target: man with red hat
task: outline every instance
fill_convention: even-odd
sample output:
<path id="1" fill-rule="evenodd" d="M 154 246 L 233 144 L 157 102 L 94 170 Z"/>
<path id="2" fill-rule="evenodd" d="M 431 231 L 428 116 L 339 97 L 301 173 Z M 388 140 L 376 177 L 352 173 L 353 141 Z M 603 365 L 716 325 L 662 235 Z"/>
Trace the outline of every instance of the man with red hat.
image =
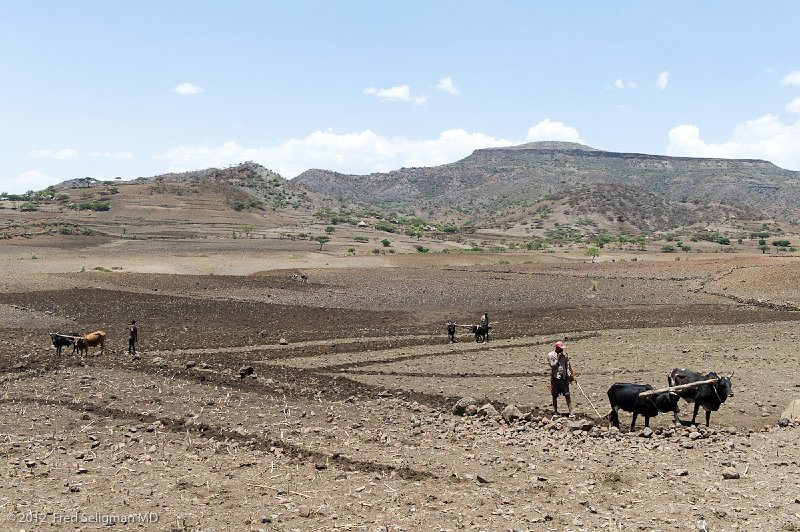
<path id="1" fill-rule="evenodd" d="M 553 414 L 558 415 L 557 399 L 559 395 L 564 395 L 570 417 L 573 413 L 569 385 L 570 381 L 574 380 L 574 373 L 565 350 L 565 345 L 561 340 L 554 343 L 554 350 L 548 353 L 547 360 L 551 370 L 551 376 L 550 387 L 552 396 Z"/>

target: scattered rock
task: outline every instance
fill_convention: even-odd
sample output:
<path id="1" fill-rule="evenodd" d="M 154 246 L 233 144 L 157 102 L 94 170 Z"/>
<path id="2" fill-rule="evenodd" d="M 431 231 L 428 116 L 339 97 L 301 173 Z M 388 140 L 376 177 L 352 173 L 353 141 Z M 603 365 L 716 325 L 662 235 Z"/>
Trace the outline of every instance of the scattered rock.
<path id="1" fill-rule="evenodd" d="M 645 427 L 639 432 L 638 436 L 644 438 L 651 438 L 653 435 L 653 431 L 649 427 Z"/>
<path id="2" fill-rule="evenodd" d="M 311 510 L 306 506 L 300 506 L 298 510 L 299 515 L 306 518 L 310 516 L 311 512 Z"/>
<path id="3" fill-rule="evenodd" d="M 484 484 L 491 483 L 491 480 L 489 480 L 481 475 L 476 475 L 476 479 L 479 483 Z"/>
<path id="4" fill-rule="evenodd" d="M 722 475 L 723 479 L 729 480 L 732 479 L 739 479 L 740 477 L 740 473 L 735 469 L 731 467 L 732 468 L 727 468 L 722 471 Z"/>
<path id="5" fill-rule="evenodd" d="M 288 340 L 284 338 L 280 338 L 279 340 L 279 344 L 282 345 L 288 345 Z"/>
<path id="6" fill-rule="evenodd" d="M 778 425 L 781 427 L 788 427 L 790 423 L 790 419 L 785 417 L 783 417 L 778 420 Z"/>
<path id="7" fill-rule="evenodd" d="M 255 370 L 252 366 L 242 366 L 239 371 L 240 378 L 244 378 L 250 375 L 254 374 Z"/>
<path id="8" fill-rule="evenodd" d="M 465 416 L 475 416 L 478 412 L 478 408 L 476 404 L 471 404 L 473 405 L 468 405 L 465 410 L 464 413 Z"/>
<path id="9" fill-rule="evenodd" d="M 507 422 L 505 423 L 511 424 L 515 421 L 522 418 L 523 414 L 515 405 L 509 403 L 503 410 L 501 414 L 502 418 Z"/>
<path id="10" fill-rule="evenodd" d="M 492 418 L 499 415 L 499 413 L 494 406 L 488 403 L 478 409 L 477 413 L 482 416 Z"/>
<path id="11" fill-rule="evenodd" d="M 189 360 L 191 361 L 187 361 L 185 364 L 186 369 L 189 369 L 195 367 L 197 364 L 197 362 L 193 360 Z"/>
<path id="12" fill-rule="evenodd" d="M 688 476 L 688 470 L 686 469 L 677 469 L 673 471 L 673 475 L 676 476 L 680 477 L 684 476 Z"/>
<path id="13" fill-rule="evenodd" d="M 452 408 L 452 413 L 455 415 L 465 415 L 467 407 L 472 405 L 476 405 L 475 399 L 471 397 L 463 397 L 457 401 Z"/>

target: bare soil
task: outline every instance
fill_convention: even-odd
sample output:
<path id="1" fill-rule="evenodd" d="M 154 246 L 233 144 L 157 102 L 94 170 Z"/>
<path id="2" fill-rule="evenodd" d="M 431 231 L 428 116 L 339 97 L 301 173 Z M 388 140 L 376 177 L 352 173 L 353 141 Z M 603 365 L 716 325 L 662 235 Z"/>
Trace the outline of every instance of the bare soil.
<path id="1" fill-rule="evenodd" d="M 577 253 L 431 254 L 407 253 L 346 256 L 347 242 L 331 242 L 321 251 L 308 242 L 269 237 L 231 240 L 142 240 L 51 236 L 0 247 L 0 376 L 1 529 L 162 530 L 693 530 L 702 517 L 711 530 L 800 530 L 800 428 L 795 421 L 778 424 L 790 402 L 800 394 L 798 259 L 745 254 L 690 254 L 679 262 L 657 253 L 608 252 L 593 264 Z M 651 432 L 629 431 L 630 415 L 622 414 L 622 431 L 608 428 L 606 389 L 616 381 L 666 386 L 666 373 L 674 367 L 733 374 L 734 395 L 711 417 L 711 427 L 676 425 L 668 414 L 650 420 Z M 577 419 L 552 419 L 545 356 L 555 339 L 565 340 L 581 387 L 572 386 Z M 48 332 L 107 330 L 106 348 L 81 358 L 66 350 L 57 358 Z M 502 409 L 511 403 L 530 416 L 510 424 L 497 417 L 455 417 L 450 408 L 464 395 Z M 479 344 L 461 327 L 456 344 L 447 343 L 446 320 L 471 325 L 486 311 L 494 322 L 491 341 Z M 126 325 L 135 318 L 140 328 L 139 359 L 127 355 Z M 294 271 L 309 274 L 308 285 L 290 280 Z M 681 404 L 683 419 L 691 418 L 691 405 Z"/>

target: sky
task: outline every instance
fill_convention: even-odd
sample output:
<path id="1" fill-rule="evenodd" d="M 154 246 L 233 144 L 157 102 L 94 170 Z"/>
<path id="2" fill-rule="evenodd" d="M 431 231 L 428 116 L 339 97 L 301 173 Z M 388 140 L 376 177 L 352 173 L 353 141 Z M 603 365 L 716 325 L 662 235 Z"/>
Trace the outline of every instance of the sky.
<path id="1" fill-rule="evenodd" d="M 544 140 L 573 141 L 606 151 L 678 156 L 766 159 L 785 169 L 800 170 L 800 3 L 794 0 L 750 1 L 573 1 L 373 0 L 213 1 L 1 0 L 0 5 L 0 192 L 21 193 L 75 178 L 125 179 L 255 161 L 289 179 L 312 167 L 357 174 L 451 163 L 479 149 Z"/>

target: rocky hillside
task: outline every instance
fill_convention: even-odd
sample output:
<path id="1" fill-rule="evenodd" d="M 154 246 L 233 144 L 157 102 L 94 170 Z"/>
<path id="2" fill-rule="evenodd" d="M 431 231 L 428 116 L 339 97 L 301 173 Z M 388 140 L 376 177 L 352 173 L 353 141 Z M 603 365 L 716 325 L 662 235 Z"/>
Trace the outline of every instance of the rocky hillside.
<path id="1" fill-rule="evenodd" d="M 293 180 L 294 184 L 328 197 L 345 199 L 366 206 L 474 226 L 478 228 L 523 226 L 542 231 L 576 220 L 612 232 L 650 231 L 694 224 L 736 220 L 747 221 L 775 219 L 794 224 L 800 223 L 800 172 L 787 171 L 763 160 L 705 159 L 608 152 L 573 143 L 539 142 L 512 147 L 477 150 L 465 159 L 439 167 L 405 168 L 391 172 L 366 175 L 349 175 L 323 170 L 309 170 Z"/>

